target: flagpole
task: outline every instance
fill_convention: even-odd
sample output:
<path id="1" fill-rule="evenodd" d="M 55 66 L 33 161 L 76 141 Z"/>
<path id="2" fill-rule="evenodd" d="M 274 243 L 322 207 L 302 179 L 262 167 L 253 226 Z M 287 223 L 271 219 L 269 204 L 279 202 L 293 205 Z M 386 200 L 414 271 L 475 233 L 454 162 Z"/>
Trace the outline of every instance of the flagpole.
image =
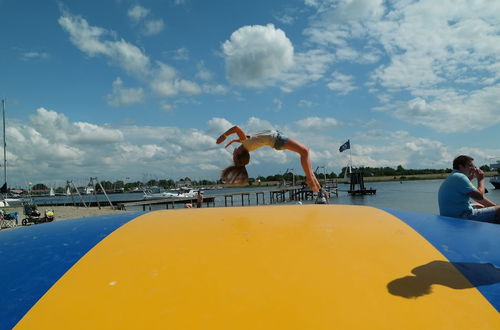
<path id="1" fill-rule="evenodd" d="M 5 122 L 5 99 L 2 99 L 2 107 L 3 125 L 3 144 L 4 162 L 4 176 L 5 184 L 7 181 L 7 168 L 6 149 L 6 141 Z"/>
<path id="2" fill-rule="evenodd" d="M 350 162 L 349 169 L 349 173 L 352 173 L 352 155 L 350 145 L 350 140 L 348 140 L 349 142 L 349 158 Z"/>

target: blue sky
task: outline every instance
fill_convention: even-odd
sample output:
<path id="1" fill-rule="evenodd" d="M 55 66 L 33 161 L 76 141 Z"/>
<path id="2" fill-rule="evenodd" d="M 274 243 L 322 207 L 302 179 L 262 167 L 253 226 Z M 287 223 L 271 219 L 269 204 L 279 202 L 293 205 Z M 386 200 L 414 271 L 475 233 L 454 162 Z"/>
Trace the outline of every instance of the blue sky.
<path id="1" fill-rule="evenodd" d="M 26 182 L 42 182 L 52 185 L 68 180 L 86 180 L 93 175 L 106 180 L 141 180 L 152 178 L 216 179 L 221 169 L 230 163 L 232 149 L 215 145 L 215 138 L 232 125 L 238 124 L 249 132 L 275 128 L 309 146 L 314 167 L 324 166 L 327 172 L 338 172 L 348 162 L 348 152 L 338 153 L 339 146 L 350 138 L 353 163 L 357 166 L 403 166 L 407 168 L 450 168 L 453 157 L 463 153 L 472 155 L 480 165 L 500 157 L 500 1 L 387 1 L 377 0 L 231 1 L 227 0 L 81 1 L 0 0 L 0 97 L 6 98 L 8 178 L 10 186 L 24 186 Z M 252 153 L 250 176 L 282 173 L 289 167 L 300 173 L 300 163 L 297 154 L 262 148 Z"/>

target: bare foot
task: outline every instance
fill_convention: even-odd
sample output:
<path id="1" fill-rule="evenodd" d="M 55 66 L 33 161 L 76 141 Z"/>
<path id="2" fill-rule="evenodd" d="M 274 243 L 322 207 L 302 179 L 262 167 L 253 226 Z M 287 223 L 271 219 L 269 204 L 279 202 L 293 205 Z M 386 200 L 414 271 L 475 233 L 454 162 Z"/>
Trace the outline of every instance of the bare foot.
<path id="1" fill-rule="evenodd" d="M 308 179 L 306 177 L 306 184 L 310 187 L 312 191 L 316 193 L 317 192 L 320 190 L 320 186 L 317 180 L 312 181 L 314 180 Z"/>

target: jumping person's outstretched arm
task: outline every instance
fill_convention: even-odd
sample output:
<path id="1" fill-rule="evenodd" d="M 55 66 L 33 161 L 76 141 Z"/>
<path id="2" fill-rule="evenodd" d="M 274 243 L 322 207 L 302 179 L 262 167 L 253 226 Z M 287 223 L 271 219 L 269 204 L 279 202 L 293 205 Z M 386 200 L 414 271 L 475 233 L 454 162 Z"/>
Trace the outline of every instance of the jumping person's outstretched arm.
<path id="1" fill-rule="evenodd" d="M 234 139 L 230 141 L 225 147 L 226 148 L 228 148 L 232 143 L 237 142 L 241 142 L 241 140 L 239 139 Z"/>
<path id="2" fill-rule="evenodd" d="M 219 144 L 223 142 L 229 135 L 233 134 L 237 134 L 239 138 L 239 142 L 240 141 L 246 140 L 246 136 L 244 131 L 238 126 L 233 126 L 233 127 L 229 129 L 219 137 L 216 141 L 217 144 Z"/>

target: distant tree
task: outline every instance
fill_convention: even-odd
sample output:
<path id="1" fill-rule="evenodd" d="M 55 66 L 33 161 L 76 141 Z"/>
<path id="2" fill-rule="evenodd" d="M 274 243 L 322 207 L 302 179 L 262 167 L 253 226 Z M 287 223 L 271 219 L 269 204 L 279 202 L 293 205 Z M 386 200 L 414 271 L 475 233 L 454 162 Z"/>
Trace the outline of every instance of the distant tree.
<path id="1" fill-rule="evenodd" d="M 198 184 L 203 186 L 214 185 L 216 182 L 215 181 L 203 179 L 204 180 L 200 180 L 198 183 Z"/>
<path id="2" fill-rule="evenodd" d="M 119 180 L 115 181 L 113 185 L 114 185 L 114 189 L 120 189 L 124 188 L 125 185 L 123 181 L 122 180 Z"/>
<path id="3" fill-rule="evenodd" d="M 290 172 L 287 173 L 283 175 L 283 179 L 287 181 L 292 181 L 293 179 L 294 174 Z"/>
<path id="4" fill-rule="evenodd" d="M 487 165 L 482 165 L 480 168 L 482 171 L 487 172 L 491 171 L 490 167 Z"/>
<path id="5" fill-rule="evenodd" d="M 138 181 L 134 182 L 126 183 L 124 187 L 126 191 L 133 191 L 137 188 L 141 188 L 143 186 L 142 182 Z"/>
<path id="6" fill-rule="evenodd" d="M 327 178 L 330 179 L 332 179 L 337 178 L 337 174 L 333 172 L 329 173 L 331 174 L 327 174 Z"/>
<path id="7" fill-rule="evenodd" d="M 100 181 L 101 184 L 103 188 L 107 191 L 109 191 L 113 189 L 113 183 L 109 181 L 105 180 L 104 181 Z M 102 190 L 101 189 L 98 185 L 97 190 L 98 191 Z"/>
<path id="8" fill-rule="evenodd" d="M 159 186 L 166 189 L 169 188 L 173 187 L 175 184 L 172 179 L 162 179 L 158 181 L 158 186 Z"/>
<path id="9" fill-rule="evenodd" d="M 31 189 L 34 190 L 49 190 L 49 189 L 46 185 L 42 183 L 38 183 L 38 184 L 33 185 Z"/>
<path id="10" fill-rule="evenodd" d="M 159 185 L 157 180 L 153 179 L 151 180 L 150 180 L 145 184 L 148 186 L 157 186 Z"/>

